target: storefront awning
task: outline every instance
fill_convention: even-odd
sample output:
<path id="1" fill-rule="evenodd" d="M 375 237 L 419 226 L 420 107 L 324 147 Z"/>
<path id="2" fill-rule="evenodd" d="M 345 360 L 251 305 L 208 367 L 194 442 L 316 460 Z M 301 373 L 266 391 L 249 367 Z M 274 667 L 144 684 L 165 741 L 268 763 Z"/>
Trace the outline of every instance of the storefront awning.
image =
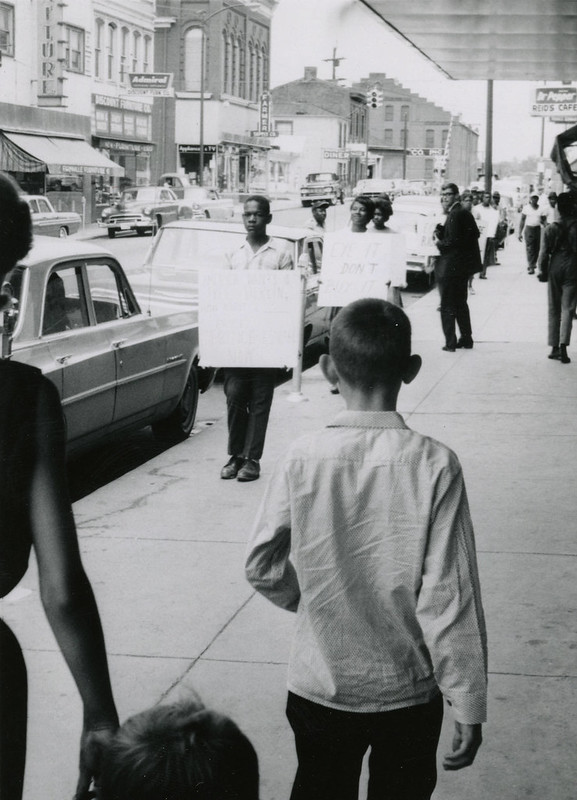
<path id="1" fill-rule="evenodd" d="M 20 159 L 22 166 L 15 168 L 24 171 L 39 171 L 45 168 L 52 174 L 83 174 L 110 175 L 124 176 L 124 169 L 90 146 L 85 140 L 61 137 L 36 135 L 3 131 L 2 136 L 11 146 L 12 160 L 15 156 L 14 147 L 20 151 Z M 1 164 L 2 169 L 15 169 Z M 28 161 L 29 167 L 25 166 Z"/>

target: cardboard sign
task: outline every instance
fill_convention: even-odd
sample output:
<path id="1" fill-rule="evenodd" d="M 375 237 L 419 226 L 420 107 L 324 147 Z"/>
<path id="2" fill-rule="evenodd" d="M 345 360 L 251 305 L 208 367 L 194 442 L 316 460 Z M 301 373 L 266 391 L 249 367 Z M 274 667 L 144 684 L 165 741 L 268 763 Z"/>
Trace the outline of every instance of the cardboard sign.
<path id="1" fill-rule="evenodd" d="M 286 270 L 224 270 L 200 269 L 199 274 L 199 348 L 201 365 L 215 367 L 267 367 L 272 368 L 293 367 L 297 365 L 299 357 L 301 307 L 302 303 L 301 278 L 299 272 Z"/>
<path id="2" fill-rule="evenodd" d="M 325 234 L 324 239 L 323 258 L 318 302 L 318 306 L 343 306 L 355 300 L 369 297 L 387 299 L 388 283 L 395 285 L 404 285 L 406 273 L 406 249 L 404 236 L 396 233 L 353 233 L 349 230 Z"/>

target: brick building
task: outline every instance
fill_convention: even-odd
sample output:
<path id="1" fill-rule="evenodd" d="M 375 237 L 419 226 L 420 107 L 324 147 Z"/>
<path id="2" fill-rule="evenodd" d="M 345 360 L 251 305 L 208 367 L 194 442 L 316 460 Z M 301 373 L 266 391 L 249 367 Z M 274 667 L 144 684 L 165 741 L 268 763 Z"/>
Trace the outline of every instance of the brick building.
<path id="1" fill-rule="evenodd" d="M 477 179 L 478 151 L 478 133 L 441 107 L 423 98 L 382 73 L 371 73 L 354 87 L 364 95 L 375 86 L 382 91 L 382 106 L 369 109 L 369 159 L 370 171 L 373 177 L 426 181 L 433 182 L 445 177 L 462 186 L 469 185 Z"/>
<path id="2" fill-rule="evenodd" d="M 155 71 L 173 73 L 175 97 L 155 99 L 153 122 L 153 138 L 158 144 L 154 160 L 154 178 L 165 172 L 184 171 L 191 180 L 232 192 L 265 189 L 268 175 L 267 155 L 270 145 L 268 139 L 253 135 L 260 130 L 260 103 L 269 86 L 270 40 L 270 22 L 278 0 L 263 0 L 256 10 L 240 2 L 226 3 L 221 0 L 157 0 L 155 26 Z"/>

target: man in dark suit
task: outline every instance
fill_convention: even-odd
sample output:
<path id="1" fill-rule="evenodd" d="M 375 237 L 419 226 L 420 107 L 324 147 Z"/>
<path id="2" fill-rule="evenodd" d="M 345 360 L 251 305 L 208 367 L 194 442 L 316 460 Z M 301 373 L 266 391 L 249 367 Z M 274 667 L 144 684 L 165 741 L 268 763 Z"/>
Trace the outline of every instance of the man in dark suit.
<path id="1" fill-rule="evenodd" d="M 441 189 L 441 204 L 447 216 L 442 230 L 436 229 L 434 240 L 440 253 L 435 270 L 436 277 L 441 299 L 441 319 L 445 340 L 444 351 L 453 352 L 458 348 L 472 349 L 473 343 L 470 315 L 467 300 L 468 281 L 470 276 L 481 269 L 481 262 L 478 242 L 479 231 L 473 215 L 460 204 L 458 187 L 452 183 L 445 183 Z M 456 323 L 459 327 L 460 339 L 456 338 Z"/>

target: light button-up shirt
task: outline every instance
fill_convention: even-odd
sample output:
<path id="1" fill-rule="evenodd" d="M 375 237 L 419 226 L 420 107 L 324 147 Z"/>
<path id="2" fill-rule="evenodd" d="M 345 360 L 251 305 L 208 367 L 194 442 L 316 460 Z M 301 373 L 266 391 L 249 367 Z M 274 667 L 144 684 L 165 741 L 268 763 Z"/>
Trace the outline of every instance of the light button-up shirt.
<path id="1" fill-rule="evenodd" d="M 255 252 L 247 240 L 236 250 L 228 255 L 228 265 L 230 269 L 270 270 L 293 269 L 293 259 L 289 245 L 285 241 L 271 238 Z"/>

